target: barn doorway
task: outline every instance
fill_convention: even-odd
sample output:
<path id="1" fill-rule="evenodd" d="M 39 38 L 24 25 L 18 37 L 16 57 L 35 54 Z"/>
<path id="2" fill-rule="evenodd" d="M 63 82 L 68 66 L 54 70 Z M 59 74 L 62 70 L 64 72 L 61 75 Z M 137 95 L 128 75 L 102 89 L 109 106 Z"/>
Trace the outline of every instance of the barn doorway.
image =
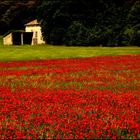
<path id="1" fill-rule="evenodd" d="M 32 42 L 33 32 L 24 32 L 23 35 L 23 44 L 27 45 L 31 45 Z"/>
<path id="2" fill-rule="evenodd" d="M 12 37 L 13 45 L 31 45 L 32 43 L 33 32 L 13 32 Z"/>
<path id="3" fill-rule="evenodd" d="M 13 45 L 21 45 L 21 33 L 19 32 L 13 32 L 12 39 L 13 41 Z"/>

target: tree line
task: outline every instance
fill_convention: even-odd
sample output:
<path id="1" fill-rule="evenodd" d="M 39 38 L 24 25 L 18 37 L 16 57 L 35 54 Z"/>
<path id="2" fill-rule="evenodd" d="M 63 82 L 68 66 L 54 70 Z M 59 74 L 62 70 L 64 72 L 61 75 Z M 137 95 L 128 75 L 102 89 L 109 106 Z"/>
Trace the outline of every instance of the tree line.
<path id="1" fill-rule="evenodd" d="M 98 45 L 107 46 L 124 46 L 131 45 L 140 46 L 140 0 L 92 0 L 94 1 L 88 0 L 29 0 L 0 0 L 0 34 L 3 34 L 9 30 L 24 29 L 24 24 L 36 18 L 41 22 L 42 30 L 44 38 L 48 44 L 59 45 L 65 45 L 72 46 L 70 45 L 81 46 L 100 46 Z"/>

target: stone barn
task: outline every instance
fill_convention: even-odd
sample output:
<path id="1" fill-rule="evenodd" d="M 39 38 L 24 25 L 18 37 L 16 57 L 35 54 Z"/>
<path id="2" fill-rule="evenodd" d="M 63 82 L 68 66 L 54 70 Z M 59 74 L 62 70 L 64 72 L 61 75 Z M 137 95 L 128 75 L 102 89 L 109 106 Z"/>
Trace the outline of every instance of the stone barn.
<path id="1" fill-rule="evenodd" d="M 25 25 L 25 32 L 33 32 L 32 45 L 41 44 L 45 44 L 45 41 L 43 39 L 41 29 L 40 23 L 36 20 L 34 20 L 26 24 Z"/>
<path id="2" fill-rule="evenodd" d="M 25 31 L 15 31 L 5 35 L 3 38 L 3 44 L 6 45 L 30 45 L 45 44 L 45 41 L 43 39 L 41 29 L 40 22 L 39 24 L 37 20 L 34 20 L 26 24 L 25 25 Z"/>
<path id="3" fill-rule="evenodd" d="M 6 45 L 31 45 L 32 41 L 33 33 L 31 32 L 27 32 L 15 31 L 17 32 L 12 32 L 7 35 L 3 38 L 3 44 Z"/>

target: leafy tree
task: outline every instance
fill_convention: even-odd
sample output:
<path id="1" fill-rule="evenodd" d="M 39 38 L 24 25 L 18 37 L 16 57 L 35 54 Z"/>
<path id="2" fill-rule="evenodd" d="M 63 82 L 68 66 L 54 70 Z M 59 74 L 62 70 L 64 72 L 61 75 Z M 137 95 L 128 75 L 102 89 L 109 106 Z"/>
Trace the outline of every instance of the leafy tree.
<path id="1" fill-rule="evenodd" d="M 88 36 L 87 31 L 88 31 L 86 27 L 81 23 L 77 21 L 76 21 L 72 22 L 72 24 L 68 27 L 67 32 L 65 38 L 65 44 L 67 45 L 82 46 L 84 45 L 85 46 L 89 43 L 87 42 Z"/>
<path id="2" fill-rule="evenodd" d="M 37 18 L 41 23 L 43 35 L 47 43 L 52 44 L 57 44 L 62 45 L 60 44 L 73 45 L 101 45 L 106 46 L 129 45 L 139 45 L 139 40 L 140 6 L 140 1 L 138 0 L 93 0 L 95 1 L 87 0 L 15 0 L 0 0 L 0 34 L 3 34 L 9 30 L 14 29 L 20 29 L 24 28 L 24 24 L 31 20 Z"/>
<path id="3" fill-rule="evenodd" d="M 37 13 L 36 13 L 38 5 L 40 5 L 41 1 L 33 0 L 15 0 L 17 1 L 13 0 L 0 0 L 0 13 L 1 11 L 0 20 L 0 34 L 3 34 L 9 30 L 14 29 L 14 30 L 16 29 L 20 29 L 24 28 L 24 24 L 27 22 L 36 18 Z"/>
<path id="4" fill-rule="evenodd" d="M 57 45 L 61 45 L 62 44 L 65 32 L 64 28 L 56 27 L 58 28 L 55 28 L 51 31 L 50 38 L 51 41 L 50 44 Z"/>
<path id="5" fill-rule="evenodd" d="M 129 25 L 134 26 L 135 26 L 140 23 L 140 1 L 136 1 L 129 12 L 127 21 Z"/>
<path id="6" fill-rule="evenodd" d="M 126 40 L 128 41 L 126 41 L 128 45 L 133 45 L 140 46 L 140 40 L 139 42 L 140 38 L 140 15 L 139 17 L 140 13 L 140 1 L 136 1 L 132 7 L 131 8 L 128 14 L 127 21 L 127 26 L 125 28 L 124 35 L 126 36 Z"/>
<path id="7" fill-rule="evenodd" d="M 58 37 L 59 43 L 63 44 L 72 45 L 76 44 L 91 45 L 105 45 L 114 46 L 120 44 L 119 41 L 120 37 L 120 33 L 123 29 L 126 23 L 126 16 L 130 6 L 129 5 L 126 1 L 122 0 L 123 1 L 111 0 L 95 0 L 91 2 L 90 0 L 59 0 L 55 1 L 51 0 L 46 1 L 44 0 L 40 6 L 38 10 L 38 19 L 41 21 L 43 34 L 48 43 L 51 43 L 56 44 L 53 39 Z M 87 38 L 88 39 L 85 39 L 82 33 L 84 29 L 88 30 L 88 34 L 86 30 L 86 35 L 84 34 Z M 58 30 L 60 33 L 60 28 L 62 32 L 63 31 L 62 35 L 58 35 Z M 82 40 L 78 38 L 82 38 L 82 35 L 83 37 L 83 42 Z M 54 37 L 55 35 L 56 33 L 56 37 Z"/>

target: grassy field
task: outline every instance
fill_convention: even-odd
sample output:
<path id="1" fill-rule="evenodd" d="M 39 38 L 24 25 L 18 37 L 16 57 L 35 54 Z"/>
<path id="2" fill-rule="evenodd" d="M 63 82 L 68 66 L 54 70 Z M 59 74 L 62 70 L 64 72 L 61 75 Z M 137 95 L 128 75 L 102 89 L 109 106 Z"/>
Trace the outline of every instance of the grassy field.
<path id="1" fill-rule="evenodd" d="M 44 59 L 48 59 L 67 58 L 77 58 L 92 57 L 96 56 L 115 55 L 121 55 L 136 54 L 140 54 L 140 48 L 138 47 L 72 47 L 60 46 L 42 45 L 31 46 L 27 45 L 21 46 L 6 46 L 2 45 L 2 37 L 0 37 L 0 61 L 10 61 L 29 60 L 33 60 Z"/>

